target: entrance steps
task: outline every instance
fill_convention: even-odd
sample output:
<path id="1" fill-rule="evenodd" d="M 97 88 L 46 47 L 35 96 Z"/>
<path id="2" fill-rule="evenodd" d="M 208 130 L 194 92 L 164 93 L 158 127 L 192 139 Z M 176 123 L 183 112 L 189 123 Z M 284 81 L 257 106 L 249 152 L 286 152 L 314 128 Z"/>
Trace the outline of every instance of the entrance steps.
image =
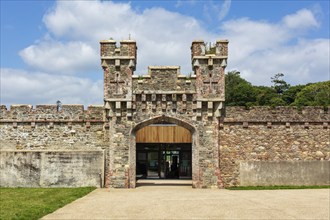
<path id="1" fill-rule="evenodd" d="M 138 179 L 136 185 L 137 187 L 144 186 L 181 186 L 192 186 L 192 180 L 190 179 Z"/>

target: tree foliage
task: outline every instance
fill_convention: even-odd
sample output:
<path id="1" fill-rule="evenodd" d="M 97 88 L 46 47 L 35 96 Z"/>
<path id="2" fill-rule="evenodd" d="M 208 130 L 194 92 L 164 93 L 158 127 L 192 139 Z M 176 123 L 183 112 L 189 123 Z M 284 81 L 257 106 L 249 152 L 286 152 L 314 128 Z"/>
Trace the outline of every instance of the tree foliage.
<path id="1" fill-rule="evenodd" d="M 292 105 L 301 106 L 325 106 L 325 107 L 330 105 L 330 81 L 324 81 L 326 82 L 321 82 L 308 85 L 303 88 L 296 96 L 296 98 Z"/>
<path id="2" fill-rule="evenodd" d="M 240 72 L 236 71 L 232 71 L 225 75 L 225 83 L 226 95 L 225 93 L 226 100 L 226 104 L 229 106 L 233 106 L 248 105 L 246 104 L 251 103 L 255 102 L 255 98 L 254 89 L 252 85 L 244 79 L 240 77 Z"/>
<path id="3" fill-rule="evenodd" d="M 271 77 L 271 81 L 273 84 L 272 88 L 273 87 L 277 93 L 277 94 L 281 94 L 287 90 L 291 86 L 285 82 L 282 78 L 284 77 L 284 74 L 282 73 L 278 73 L 273 77 Z"/>
<path id="4" fill-rule="evenodd" d="M 271 79 L 272 86 L 254 86 L 249 82 L 241 77 L 239 71 L 229 71 L 225 77 L 226 105 L 229 106 L 284 106 L 322 106 L 326 107 L 330 105 L 330 81 L 321 82 L 302 85 L 291 86 L 283 79 L 285 74 L 281 73 L 275 74 Z"/>

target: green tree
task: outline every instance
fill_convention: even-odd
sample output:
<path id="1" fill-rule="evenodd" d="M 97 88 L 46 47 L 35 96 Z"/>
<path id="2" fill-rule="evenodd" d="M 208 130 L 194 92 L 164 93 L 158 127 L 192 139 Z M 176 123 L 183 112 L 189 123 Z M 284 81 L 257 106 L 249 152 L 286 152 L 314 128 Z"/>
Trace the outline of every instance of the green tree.
<path id="1" fill-rule="evenodd" d="M 256 101 L 256 96 L 254 88 L 252 85 L 240 76 L 240 72 L 236 71 L 231 71 L 226 74 L 225 79 L 225 88 L 226 94 L 225 92 L 226 104 L 228 106 L 249 106 Z"/>
<path id="2" fill-rule="evenodd" d="M 268 106 L 272 105 L 273 102 L 271 102 L 272 99 L 277 98 L 278 98 L 278 95 L 274 89 L 270 87 L 264 86 L 256 86 L 254 87 L 256 94 L 256 100 L 255 105 L 260 106 Z"/>
<path id="3" fill-rule="evenodd" d="M 274 107 L 277 106 L 285 106 L 286 104 L 286 102 L 280 97 L 274 97 L 269 100 L 269 105 Z"/>
<path id="4" fill-rule="evenodd" d="M 307 86 L 308 85 L 295 85 L 297 86 L 292 86 L 287 89 L 287 90 L 283 92 L 282 96 L 282 100 L 284 101 L 286 105 L 291 105 L 295 100 L 297 95 L 301 90 Z"/>
<path id="5" fill-rule="evenodd" d="M 281 94 L 288 89 L 289 89 L 290 85 L 283 80 L 284 74 L 282 73 L 278 73 L 273 77 L 271 77 L 271 78 L 273 85 L 272 87 L 276 90 L 277 94 Z"/>
<path id="6" fill-rule="evenodd" d="M 322 106 L 326 107 L 330 105 L 330 81 L 324 81 L 326 82 L 321 82 L 310 84 L 306 86 L 298 93 L 297 93 L 295 101 L 294 100 L 293 105 L 300 106 Z"/>

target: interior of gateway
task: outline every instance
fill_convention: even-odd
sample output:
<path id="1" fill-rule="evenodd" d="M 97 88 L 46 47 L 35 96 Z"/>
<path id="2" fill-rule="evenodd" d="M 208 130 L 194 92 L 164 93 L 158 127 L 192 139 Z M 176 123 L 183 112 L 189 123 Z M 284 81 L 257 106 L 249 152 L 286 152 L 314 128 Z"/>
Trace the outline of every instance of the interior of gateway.
<path id="1" fill-rule="evenodd" d="M 192 154 L 191 149 L 191 144 L 181 143 L 141 143 L 137 145 L 137 155 L 136 172 L 137 178 L 150 178 L 173 179 L 191 179 L 192 175 L 192 162 L 191 158 Z"/>
<path id="2" fill-rule="evenodd" d="M 189 131 L 182 127 L 171 124 L 161 124 L 159 125 L 151 125 L 141 129 L 137 132 L 136 155 L 136 175 L 137 179 L 192 179 L 192 154 L 191 135 Z"/>

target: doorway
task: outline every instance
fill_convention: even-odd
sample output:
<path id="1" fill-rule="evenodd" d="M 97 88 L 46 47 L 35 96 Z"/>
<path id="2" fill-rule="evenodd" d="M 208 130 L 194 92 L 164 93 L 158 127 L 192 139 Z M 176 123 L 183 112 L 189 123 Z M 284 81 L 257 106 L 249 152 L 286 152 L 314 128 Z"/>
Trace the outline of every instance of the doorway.
<path id="1" fill-rule="evenodd" d="M 191 143 L 136 143 L 136 178 L 139 179 L 192 179 L 192 154 Z"/>

